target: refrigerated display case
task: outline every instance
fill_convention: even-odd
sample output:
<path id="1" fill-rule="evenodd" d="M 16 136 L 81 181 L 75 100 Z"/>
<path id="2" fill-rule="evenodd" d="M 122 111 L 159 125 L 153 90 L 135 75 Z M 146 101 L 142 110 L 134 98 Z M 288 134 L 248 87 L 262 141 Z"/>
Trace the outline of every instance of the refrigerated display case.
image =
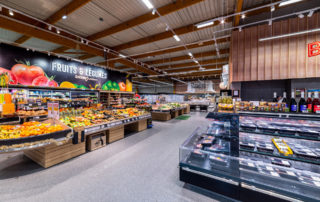
<path id="1" fill-rule="evenodd" d="M 320 128 L 320 121 L 316 120 L 302 120 L 297 117 L 288 119 L 288 118 L 253 116 L 225 113 L 209 113 L 207 117 L 212 121 L 207 128 L 199 128 L 184 142 L 180 148 L 180 180 L 188 183 L 208 189 L 215 192 L 238 200 L 263 201 L 268 201 L 272 200 L 281 201 L 292 201 L 296 200 L 307 201 L 318 201 L 320 197 L 320 167 L 319 163 L 320 153 L 319 154 L 320 142 L 319 134 Z M 295 127 L 295 133 L 287 129 Z M 304 134 L 312 131 L 311 137 Z M 318 131 L 317 137 L 314 133 L 314 131 Z M 237 125 L 235 120 L 239 120 Z"/>

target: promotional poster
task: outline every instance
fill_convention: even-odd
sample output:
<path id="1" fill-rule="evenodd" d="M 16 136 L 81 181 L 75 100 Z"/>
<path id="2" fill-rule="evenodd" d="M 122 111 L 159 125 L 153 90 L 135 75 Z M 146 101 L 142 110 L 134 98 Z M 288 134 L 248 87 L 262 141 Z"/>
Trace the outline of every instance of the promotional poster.
<path id="1" fill-rule="evenodd" d="M 93 89 L 97 89 L 113 91 L 132 91 L 132 85 L 126 74 L 114 71 L 108 70 L 98 67 L 56 57 L 57 56 L 49 56 L 46 54 L 33 51 L 5 44 L 0 44 L 0 74 L 1 86 L 8 85 L 21 85 L 30 86 L 53 87 L 70 88 Z"/>

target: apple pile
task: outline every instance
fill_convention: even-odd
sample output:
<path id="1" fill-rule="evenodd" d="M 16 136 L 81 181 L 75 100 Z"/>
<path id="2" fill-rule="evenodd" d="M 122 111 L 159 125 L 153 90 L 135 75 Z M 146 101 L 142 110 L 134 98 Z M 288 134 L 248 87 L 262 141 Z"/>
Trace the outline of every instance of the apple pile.
<path id="1" fill-rule="evenodd" d="M 11 71 L 4 68 L 0 67 L 0 75 L 7 73 L 9 76 L 9 82 L 8 84 L 14 85 L 18 84 L 27 85 L 39 86 L 48 87 L 58 87 L 58 82 L 54 81 L 54 77 L 48 77 L 40 66 L 32 65 L 27 61 L 24 63 L 20 61 L 17 61 L 18 63 L 14 65 L 11 69 Z"/>

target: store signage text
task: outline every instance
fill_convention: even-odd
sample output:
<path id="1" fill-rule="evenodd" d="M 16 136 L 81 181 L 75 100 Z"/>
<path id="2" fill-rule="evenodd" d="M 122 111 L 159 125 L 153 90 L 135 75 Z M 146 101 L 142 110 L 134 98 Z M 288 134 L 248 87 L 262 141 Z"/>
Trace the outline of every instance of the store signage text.
<path id="1" fill-rule="evenodd" d="M 308 56 L 311 57 L 315 56 L 320 55 L 320 41 L 316 41 L 318 42 L 309 43 L 308 46 Z"/>

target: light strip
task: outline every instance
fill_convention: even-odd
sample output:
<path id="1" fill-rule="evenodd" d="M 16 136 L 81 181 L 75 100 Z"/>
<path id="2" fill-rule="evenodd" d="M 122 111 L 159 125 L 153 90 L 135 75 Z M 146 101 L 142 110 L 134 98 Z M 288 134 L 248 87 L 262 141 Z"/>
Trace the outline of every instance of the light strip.
<path id="1" fill-rule="evenodd" d="M 119 54 L 120 57 L 125 58 L 126 58 L 126 56 L 122 54 Z"/>
<path id="2" fill-rule="evenodd" d="M 181 80 L 175 78 L 171 78 L 171 79 L 182 83 L 186 84 L 188 83 Z"/>
<path id="3" fill-rule="evenodd" d="M 288 1 L 280 3 L 279 6 L 279 7 L 284 6 L 295 3 L 303 1 L 301 0 L 288 0 Z"/>
<path id="4" fill-rule="evenodd" d="M 168 85 L 172 85 L 174 84 L 164 82 L 151 79 L 148 80 L 152 81 L 164 84 Z"/>
<path id="5" fill-rule="evenodd" d="M 180 41 L 180 38 L 176 35 L 173 36 L 176 41 Z"/>
<path id="6" fill-rule="evenodd" d="M 198 29 L 209 26 L 214 24 L 214 22 L 212 21 L 208 21 L 210 22 L 204 22 L 196 25 L 196 26 Z"/>
<path id="7" fill-rule="evenodd" d="M 320 31 L 320 28 L 315 29 L 309 30 L 298 32 L 286 34 L 275 36 L 263 38 L 259 39 L 260 42 L 270 40 L 282 38 L 294 36 L 305 34 L 309 33 L 318 32 Z"/>
<path id="8" fill-rule="evenodd" d="M 153 9 L 154 7 L 150 1 L 148 0 L 142 0 L 142 1 L 149 9 Z"/>

